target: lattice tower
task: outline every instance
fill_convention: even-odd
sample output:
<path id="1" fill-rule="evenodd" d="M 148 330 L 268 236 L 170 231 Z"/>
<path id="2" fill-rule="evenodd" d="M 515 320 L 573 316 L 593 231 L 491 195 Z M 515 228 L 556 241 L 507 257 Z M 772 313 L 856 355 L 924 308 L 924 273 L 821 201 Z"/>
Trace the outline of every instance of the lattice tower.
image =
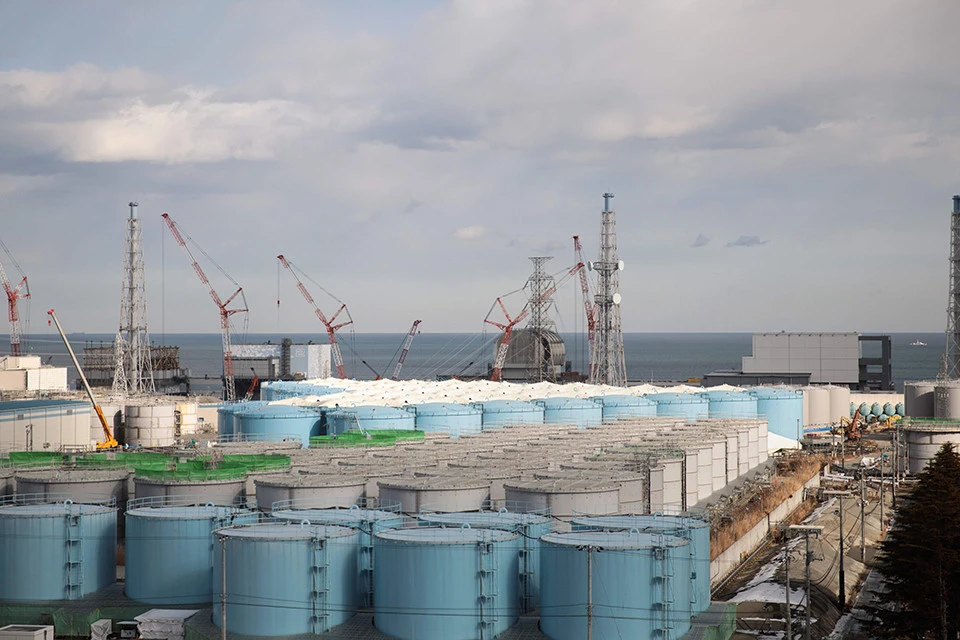
<path id="1" fill-rule="evenodd" d="M 591 383 L 618 386 L 625 386 L 627 382 L 620 311 L 619 272 L 624 268 L 618 254 L 615 213 L 609 206 L 614 194 L 605 192 L 600 245 L 600 255 L 598 261 L 592 263 L 592 268 L 597 274 L 597 285 L 595 298 L 597 318 L 596 331 L 589 378 Z"/>
<path id="2" fill-rule="evenodd" d="M 144 265 L 140 221 L 136 215 L 137 202 L 129 202 L 130 215 L 127 221 L 121 300 L 120 324 L 116 339 L 113 391 L 130 394 L 155 392 L 149 337 L 147 328 Z"/>
<path id="3" fill-rule="evenodd" d="M 951 218 L 951 230 L 949 256 L 950 267 L 949 278 L 945 360 L 946 374 L 949 378 L 954 379 L 960 377 L 960 195 L 954 195 L 953 200 L 953 210 Z"/>
<path id="4" fill-rule="evenodd" d="M 529 257 L 535 267 L 527 282 L 527 288 L 529 292 L 530 318 L 526 326 L 531 329 L 555 331 L 555 323 L 549 313 L 550 308 L 553 303 L 553 297 L 550 292 L 556 285 L 554 278 L 545 271 L 545 265 L 553 257 Z"/>

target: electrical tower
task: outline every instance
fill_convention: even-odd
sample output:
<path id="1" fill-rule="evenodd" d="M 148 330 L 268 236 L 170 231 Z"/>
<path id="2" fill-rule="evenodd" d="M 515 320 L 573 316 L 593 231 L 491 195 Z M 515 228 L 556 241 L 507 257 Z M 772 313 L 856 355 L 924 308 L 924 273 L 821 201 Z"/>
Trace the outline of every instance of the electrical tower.
<path id="1" fill-rule="evenodd" d="M 116 338 L 113 390 L 120 393 L 133 394 L 155 392 L 150 345 L 146 319 L 145 281 L 141 226 L 136 214 L 137 202 L 129 202 L 130 213 L 127 223 L 125 243 L 119 329 Z"/>
<path id="2" fill-rule="evenodd" d="M 597 292 L 595 296 L 596 328 L 589 381 L 594 384 L 605 384 L 615 386 L 626 386 L 626 372 L 620 312 L 619 273 L 625 267 L 618 255 L 615 212 L 610 209 L 610 201 L 615 195 L 611 193 L 605 193 L 601 235 L 599 260 L 591 264 L 592 269 L 597 272 Z"/>
<path id="3" fill-rule="evenodd" d="M 544 332 L 556 332 L 556 325 L 549 312 L 553 302 L 553 294 L 556 289 L 556 283 L 554 277 L 546 272 L 544 266 L 552 257 L 537 256 L 529 258 L 533 262 L 534 270 L 527 282 L 529 297 L 530 318 L 526 326 L 538 339 L 533 343 L 534 351 L 529 362 L 536 363 L 536 381 L 552 380 L 556 377 L 550 367 L 550 357 L 546 350 Z"/>
<path id="4" fill-rule="evenodd" d="M 950 267 L 946 338 L 946 348 L 944 360 L 946 376 L 952 379 L 960 378 L 960 195 L 953 195 L 953 210 L 951 218 L 950 253 L 949 257 Z"/>

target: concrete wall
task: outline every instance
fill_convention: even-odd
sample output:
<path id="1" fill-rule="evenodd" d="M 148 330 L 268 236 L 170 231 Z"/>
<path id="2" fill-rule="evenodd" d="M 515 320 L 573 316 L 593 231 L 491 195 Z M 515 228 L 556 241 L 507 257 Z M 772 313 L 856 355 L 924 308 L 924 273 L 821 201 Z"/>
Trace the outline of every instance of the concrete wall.
<path id="1" fill-rule="evenodd" d="M 741 563 L 744 558 L 755 550 L 759 545 L 765 541 L 773 525 L 785 519 L 803 500 L 805 491 L 797 490 L 794 494 L 770 512 L 766 518 L 762 520 L 748 532 L 711 562 L 711 584 L 716 585 Z M 819 473 L 805 483 L 804 487 L 807 491 L 814 490 L 820 486 L 820 475 Z"/>

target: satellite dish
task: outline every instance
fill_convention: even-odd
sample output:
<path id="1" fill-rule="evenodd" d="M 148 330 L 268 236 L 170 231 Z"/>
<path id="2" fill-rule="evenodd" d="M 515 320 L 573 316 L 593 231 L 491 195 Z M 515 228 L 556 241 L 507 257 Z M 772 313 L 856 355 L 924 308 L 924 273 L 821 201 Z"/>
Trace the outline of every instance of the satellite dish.
<path id="1" fill-rule="evenodd" d="M 589 261 L 587 261 L 586 264 L 587 269 L 592 271 L 593 269 L 593 263 Z"/>
<path id="2" fill-rule="evenodd" d="M 613 302 L 615 305 L 619 305 L 621 302 L 622 298 L 620 294 L 618 293 L 614 293 L 612 298 Z"/>
<path id="3" fill-rule="evenodd" d="M 617 266 L 619 271 L 623 271 L 624 269 L 624 262 L 623 260 L 619 260 Z"/>

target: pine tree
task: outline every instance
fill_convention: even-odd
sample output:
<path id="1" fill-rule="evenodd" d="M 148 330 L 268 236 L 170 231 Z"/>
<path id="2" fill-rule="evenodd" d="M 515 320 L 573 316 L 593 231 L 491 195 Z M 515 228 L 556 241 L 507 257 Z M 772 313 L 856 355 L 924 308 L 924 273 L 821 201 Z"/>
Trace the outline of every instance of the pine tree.
<path id="1" fill-rule="evenodd" d="M 872 611 L 876 618 L 873 630 L 876 637 L 924 640 L 957 640 L 960 636 L 960 457 L 951 444 L 943 446 L 919 477 L 916 487 L 898 511 L 895 525 L 882 545 L 878 569 L 883 577 L 886 591 L 881 605 Z"/>

